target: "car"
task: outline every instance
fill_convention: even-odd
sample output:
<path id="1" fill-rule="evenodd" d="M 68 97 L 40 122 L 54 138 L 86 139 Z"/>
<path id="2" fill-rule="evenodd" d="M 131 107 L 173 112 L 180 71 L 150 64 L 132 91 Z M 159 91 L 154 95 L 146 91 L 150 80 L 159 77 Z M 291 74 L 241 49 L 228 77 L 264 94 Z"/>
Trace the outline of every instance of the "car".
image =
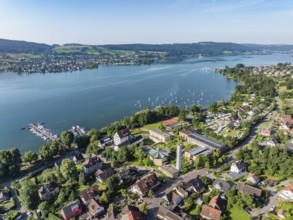
<path id="1" fill-rule="evenodd" d="M 274 205 L 270 208 L 270 212 L 273 212 L 275 210 L 276 206 Z"/>

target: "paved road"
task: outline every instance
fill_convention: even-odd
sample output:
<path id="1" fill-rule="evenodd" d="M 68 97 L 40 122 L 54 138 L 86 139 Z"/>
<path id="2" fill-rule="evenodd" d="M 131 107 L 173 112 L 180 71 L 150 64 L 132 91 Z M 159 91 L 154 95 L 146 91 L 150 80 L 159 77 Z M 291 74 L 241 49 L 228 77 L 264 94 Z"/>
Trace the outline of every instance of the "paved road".
<path id="1" fill-rule="evenodd" d="M 183 175 L 176 179 L 170 179 L 166 180 L 166 183 L 157 190 L 155 192 L 153 197 L 151 198 L 144 198 L 144 200 L 148 205 L 149 211 L 147 217 L 147 219 L 157 219 L 156 217 L 157 211 L 161 201 L 162 196 L 163 196 L 168 192 L 172 190 L 179 182 L 188 181 L 198 176 L 198 175 L 202 176 L 203 175 L 208 175 L 206 168 L 201 170 L 194 170 L 187 173 Z"/>

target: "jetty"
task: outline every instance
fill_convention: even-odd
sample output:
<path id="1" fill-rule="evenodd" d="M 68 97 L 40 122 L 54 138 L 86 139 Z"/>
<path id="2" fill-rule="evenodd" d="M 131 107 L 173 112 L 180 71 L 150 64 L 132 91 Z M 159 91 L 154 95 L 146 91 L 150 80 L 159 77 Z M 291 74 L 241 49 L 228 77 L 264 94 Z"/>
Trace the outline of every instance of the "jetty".
<path id="1" fill-rule="evenodd" d="M 76 137 L 80 136 L 81 137 L 85 137 L 87 132 L 85 128 L 81 127 L 78 125 L 76 126 L 72 126 L 72 128 L 68 131 L 71 131 L 74 135 Z"/>
<path id="2" fill-rule="evenodd" d="M 59 139 L 58 135 L 52 133 L 50 129 L 46 128 L 43 124 L 45 123 L 30 123 L 27 128 L 27 130 L 28 130 L 35 135 L 42 138 L 44 141 L 49 142 L 50 142 L 55 140 L 60 141 L 60 137 Z"/>

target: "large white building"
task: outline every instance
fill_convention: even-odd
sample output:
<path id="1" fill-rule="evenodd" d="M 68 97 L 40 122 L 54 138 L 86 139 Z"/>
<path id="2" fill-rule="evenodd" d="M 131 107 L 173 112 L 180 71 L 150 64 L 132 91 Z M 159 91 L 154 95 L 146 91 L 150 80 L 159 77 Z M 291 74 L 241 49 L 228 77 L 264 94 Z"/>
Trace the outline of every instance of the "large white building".
<path id="1" fill-rule="evenodd" d="M 132 137 L 131 133 L 129 129 L 123 129 L 121 130 L 120 130 L 114 134 L 114 143 L 117 147 L 118 146 L 122 145 L 130 141 Z"/>

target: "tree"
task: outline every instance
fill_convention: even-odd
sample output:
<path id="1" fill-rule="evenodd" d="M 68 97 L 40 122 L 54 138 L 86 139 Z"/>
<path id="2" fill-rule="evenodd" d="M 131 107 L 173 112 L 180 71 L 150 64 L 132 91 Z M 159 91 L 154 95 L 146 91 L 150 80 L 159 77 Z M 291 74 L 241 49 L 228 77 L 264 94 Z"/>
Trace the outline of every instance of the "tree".
<path id="1" fill-rule="evenodd" d="M 37 187 L 31 180 L 25 180 L 21 182 L 21 187 L 19 191 L 20 193 L 20 197 L 21 203 L 24 208 L 31 209 L 31 210 L 36 208 L 38 204 L 38 200 Z"/>
<path id="2" fill-rule="evenodd" d="M 51 207 L 51 203 L 48 201 L 43 201 L 43 202 L 39 204 L 38 209 L 41 210 L 43 218 L 44 217 L 46 217 Z"/>
<path id="3" fill-rule="evenodd" d="M 23 157 L 23 162 L 31 164 L 37 160 L 38 158 L 38 157 L 37 153 L 36 153 L 32 151 L 29 151 L 25 153 Z"/>
<path id="4" fill-rule="evenodd" d="M 107 188 L 111 191 L 116 191 L 118 187 L 120 181 L 119 180 L 118 176 L 115 174 L 107 179 L 105 185 L 106 183 Z"/>
<path id="5" fill-rule="evenodd" d="M 64 159 L 62 162 L 60 169 L 60 171 L 65 179 L 76 179 L 78 175 L 78 171 L 76 167 L 74 162 L 72 160 L 68 159 Z"/>
<path id="6" fill-rule="evenodd" d="M 39 150 L 40 154 L 43 159 L 47 161 L 53 158 L 54 155 L 50 148 L 51 147 L 47 144 L 45 144 L 41 146 Z"/>
<path id="7" fill-rule="evenodd" d="M 151 190 L 149 190 L 148 195 L 149 198 L 153 197 L 153 191 Z"/>
<path id="8" fill-rule="evenodd" d="M 218 111 L 218 107 L 217 103 L 212 103 L 209 107 L 209 111 L 213 113 L 216 113 Z"/>
<path id="9" fill-rule="evenodd" d="M 74 139 L 74 136 L 72 132 L 70 131 L 63 131 L 61 134 L 61 136 L 62 142 L 68 146 L 69 146 L 73 143 Z"/>
<path id="10" fill-rule="evenodd" d="M 145 215 L 149 214 L 148 213 L 148 207 L 146 202 L 143 202 L 139 207 L 140 212 L 144 214 Z"/>
<path id="11" fill-rule="evenodd" d="M 4 150 L 0 150 L 0 177 L 5 176 L 17 176 L 20 170 L 21 162 L 22 162 L 21 157 L 21 155 L 18 148 L 10 148 L 12 149 Z"/>
<path id="12" fill-rule="evenodd" d="M 104 191 L 101 196 L 99 200 L 100 200 L 100 202 L 104 204 L 108 204 L 110 200 L 110 196 L 108 192 Z"/>

